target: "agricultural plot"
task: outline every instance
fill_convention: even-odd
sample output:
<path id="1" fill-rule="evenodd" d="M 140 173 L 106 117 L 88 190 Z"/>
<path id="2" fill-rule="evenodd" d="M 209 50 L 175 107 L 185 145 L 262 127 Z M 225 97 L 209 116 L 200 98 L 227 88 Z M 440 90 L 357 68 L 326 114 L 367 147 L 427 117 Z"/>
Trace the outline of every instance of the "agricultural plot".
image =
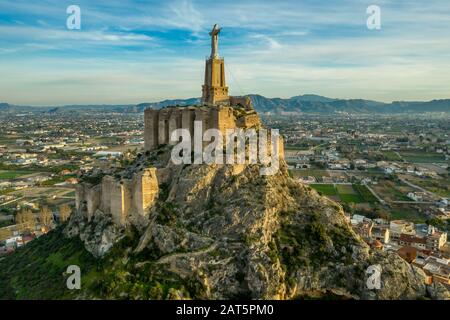
<path id="1" fill-rule="evenodd" d="M 338 194 L 342 202 L 347 203 L 363 203 L 364 201 L 363 197 L 354 189 L 352 185 L 337 185 L 337 188 Z"/>
<path id="2" fill-rule="evenodd" d="M 414 151 L 400 151 L 401 156 L 407 161 L 413 163 L 436 163 L 445 162 L 445 157 L 441 154 L 428 152 Z"/>
<path id="3" fill-rule="evenodd" d="M 321 193 L 322 195 L 331 196 L 336 196 L 337 194 L 336 190 L 333 184 L 310 184 L 309 186 L 313 188 L 317 191 Z"/>
<path id="4" fill-rule="evenodd" d="M 400 161 L 402 160 L 398 155 L 396 152 L 392 151 L 383 151 L 382 153 L 386 160 L 391 161 Z"/>
<path id="5" fill-rule="evenodd" d="M 365 185 L 360 185 L 354 184 L 353 187 L 361 196 L 364 200 L 364 202 L 370 203 L 374 203 L 378 202 L 377 198 L 375 197 Z"/>
<path id="6" fill-rule="evenodd" d="M 22 176 L 29 174 L 29 172 L 23 171 L 3 170 L 1 171 L 0 172 L 0 180 L 6 180 L 15 179 Z"/>
<path id="7" fill-rule="evenodd" d="M 293 178 L 297 178 L 304 177 L 312 176 L 316 178 L 318 182 L 322 182 L 322 177 L 328 177 L 331 175 L 326 171 L 328 170 L 314 169 L 291 169 L 290 172 Z"/>
<path id="8" fill-rule="evenodd" d="M 390 218 L 393 220 L 406 220 L 411 221 L 415 223 L 424 223 L 428 218 L 426 215 L 420 212 L 414 208 L 408 205 L 394 205 L 391 212 L 390 213 Z"/>
<path id="9" fill-rule="evenodd" d="M 328 197 L 333 200 L 342 202 L 347 203 L 353 203 L 357 204 L 364 203 L 374 203 L 378 201 L 367 188 L 366 186 L 361 185 L 339 184 L 335 185 L 331 184 L 310 184 L 310 186 L 319 192 L 323 195 Z"/>
<path id="10" fill-rule="evenodd" d="M 405 176 L 406 180 L 410 181 L 410 182 L 442 197 L 446 197 L 446 198 L 450 197 L 450 183 L 449 179 L 439 177 L 434 179 L 425 177 L 423 178 L 419 177 L 409 176 Z"/>
<path id="11" fill-rule="evenodd" d="M 384 200 L 389 202 L 396 201 L 412 201 L 405 195 L 409 192 L 414 191 L 414 189 L 404 184 L 399 183 L 395 183 L 392 181 L 385 180 L 380 182 L 376 185 L 372 186 L 373 190 Z"/>

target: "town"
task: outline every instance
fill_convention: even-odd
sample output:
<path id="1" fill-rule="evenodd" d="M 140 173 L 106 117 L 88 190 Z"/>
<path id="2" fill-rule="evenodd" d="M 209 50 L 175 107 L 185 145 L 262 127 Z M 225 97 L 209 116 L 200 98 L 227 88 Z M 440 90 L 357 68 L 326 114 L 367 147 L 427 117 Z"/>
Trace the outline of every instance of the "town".
<path id="1" fill-rule="evenodd" d="M 14 115 L 6 114 L 0 116 L 0 239 L 5 244 L 0 247 L 0 255 L 8 254 L 36 237 L 45 233 L 66 220 L 72 211 L 75 200 L 75 187 L 84 173 L 96 170 L 112 171 L 125 165 L 128 157 L 132 157 L 136 149 L 143 144 L 142 131 L 142 116 L 138 115 L 110 114 L 106 117 L 101 114 L 54 115 L 50 114 L 31 113 Z"/>
<path id="2" fill-rule="evenodd" d="M 436 280 L 450 287 L 450 247 L 447 241 L 447 234 L 450 229 L 450 213 L 448 199 L 450 195 L 449 164 L 450 154 L 449 119 L 447 114 L 429 114 L 425 116 L 401 115 L 358 115 L 345 113 L 329 115 L 285 113 L 275 114 L 266 113 L 262 119 L 270 126 L 279 128 L 286 141 L 285 154 L 291 176 L 298 179 L 316 190 L 321 194 L 341 204 L 345 210 L 347 219 L 354 229 L 369 245 L 378 250 L 390 250 L 395 251 L 408 262 L 423 269 L 427 275 L 429 284 Z"/>
<path id="3" fill-rule="evenodd" d="M 349 224 L 369 245 L 378 250 L 394 250 L 408 262 L 423 269 L 429 277 L 428 282 L 438 281 L 450 287 L 450 248 L 447 242 L 450 212 L 448 202 L 450 191 L 449 169 L 450 144 L 448 115 L 430 113 L 425 116 L 399 115 L 365 115 L 343 114 L 323 115 L 267 112 L 261 116 L 266 127 L 279 129 L 285 141 L 285 157 L 292 176 L 343 206 Z M 143 113 L 79 111 L 75 113 L 30 112 L 26 114 L 0 114 L 0 255 L 6 255 L 66 221 L 74 209 L 76 185 L 84 179 L 85 174 L 97 171 L 111 174 L 125 167 L 143 148 Z"/>

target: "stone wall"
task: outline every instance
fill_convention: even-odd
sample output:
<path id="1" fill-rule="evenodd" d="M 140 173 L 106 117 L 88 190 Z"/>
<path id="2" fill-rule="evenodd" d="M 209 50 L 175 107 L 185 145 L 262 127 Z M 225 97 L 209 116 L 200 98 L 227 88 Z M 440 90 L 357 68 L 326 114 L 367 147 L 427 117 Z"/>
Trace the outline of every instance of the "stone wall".
<path id="1" fill-rule="evenodd" d="M 160 145 L 167 144 L 169 141 L 170 136 L 169 133 L 169 121 L 170 115 L 172 111 L 175 108 L 166 108 L 158 111 L 158 144 Z"/>
<path id="2" fill-rule="evenodd" d="M 150 150 L 155 149 L 158 145 L 158 110 L 149 109 L 145 111 L 145 119 L 144 117 L 145 125 L 146 130 L 145 128 L 144 136 L 145 146 L 144 145 L 145 150 Z"/>
<path id="3" fill-rule="evenodd" d="M 77 211 L 80 212 L 82 209 L 83 211 L 83 203 L 85 199 L 85 187 L 88 185 L 86 184 L 78 184 L 76 185 L 75 196 L 75 206 Z"/>
<path id="4" fill-rule="evenodd" d="M 105 213 L 109 214 L 111 211 L 111 198 L 113 190 L 114 180 L 115 179 L 111 176 L 106 176 L 102 178 L 101 189 L 101 199 L 100 210 Z"/>
<path id="5" fill-rule="evenodd" d="M 212 127 L 217 129 L 221 131 L 223 135 L 225 135 L 227 129 L 231 129 L 236 128 L 236 121 L 232 107 L 228 107 L 224 106 L 226 107 L 214 107 L 211 109 L 212 117 L 213 120 Z"/>
<path id="6" fill-rule="evenodd" d="M 169 107 L 159 110 L 147 109 L 145 112 L 145 130 L 144 134 L 145 140 L 145 150 L 150 151 L 156 149 L 159 145 L 174 144 L 177 142 L 170 142 L 170 135 L 175 129 L 182 128 L 189 130 L 192 138 L 194 139 L 194 121 L 202 121 L 202 135 L 207 130 L 211 128 L 215 128 L 221 131 L 224 137 L 227 129 L 240 128 L 246 129 L 253 128 L 259 128 L 262 126 L 259 116 L 256 112 L 248 112 L 242 111 L 235 113 L 236 109 L 232 106 L 223 106 L 215 106 L 207 107 L 203 106 L 177 107 Z M 230 97 L 230 102 L 242 104 L 246 105 L 248 108 L 252 108 L 250 99 L 247 97 Z M 284 148 L 283 141 L 281 138 L 280 143 L 280 157 L 284 157 Z"/>
<path id="7" fill-rule="evenodd" d="M 192 137 L 194 133 L 195 108 L 196 107 L 186 107 L 182 109 L 182 127 L 183 129 L 187 129 L 190 133 Z"/>
<path id="8" fill-rule="evenodd" d="M 159 145 L 172 144 L 176 142 L 170 142 L 170 135 L 176 129 L 183 128 L 189 130 L 192 138 L 194 135 L 194 125 L 195 121 L 202 121 L 202 135 L 207 129 L 214 128 L 221 130 L 224 135 L 227 129 L 231 129 L 237 127 L 236 119 L 231 106 L 215 106 L 213 107 L 170 107 L 159 110 L 149 109 L 145 110 L 145 129 L 144 133 L 145 145 L 145 151 L 155 150 Z M 256 114 L 251 116 L 248 119 L 240 120 L 244 127 L 250 123 L 259 123 L 259 118 Z"/>
<path id="9" fill-rule="evenodd" d="M 177 129 L 182 128 L 182 111 L 180 108 L 177 108 L 173 109 L 171 113 L 170 113 L 168 125 L 168 139 L 167 143 L 172 144 L 176 144 L 176 141 L 170 141 L 171 136 L 172 132 L 176 130 Z"/>
<path id="10" fill-rule="evenodd" d="M 87 215 L 88 220 L 89 222 L 92 218 L 95 212 L 99 207 L 101 202 L 101 185 L 97 185 L 86 189 L 85 197 L 86 195 Z"/>
<path id="11" fill-rule="evenodd" d="M 156 168 L 147 168 L 135 176 L 134 191 L 133 200 L 134 198 L 134 206 L 136 209 L 136 213 L 141 216 L 145 216 L 148 214 L 148 210 L 153 204 L 156 200 L 159 194 L 158 177 L 157 179 Z"/>
<path id="12" fill-rule="evenodd" d="M 234 106 L 238 106 L 239 105 L 243 107 L 247 110 L 252 110 L 254 109 L 253 106 L 251 99 L 248 97 L 236 97 L 230 96 L 229 99 L 230 105 Z"/>
<path id="13" fill-rule="evenodd" d="M 241 117 L 237 120 L 237 126 L 243 128 L 247 129 L 250 128 L 256 128 L 261 126 L 261 124 L 259 116 L 257 113 L 250 113 L 252 114 L 247 114 Z"/>
<path id="14" fill-rule="evenodd" d="M 110 199 L 110 212 L 109 212 L 112 216 L 114 223 L 121 226 L 125 224 L 125 206 L 129 203 L 129 199 L 125 199 L 125 186 L 118 181 L 114 181 L 112 185 Z"/>
<path id="15" fill-rule="evenodd" d="M 84 214 L 86 218 L 90 221 L 96 211 L 99 210 L 105 214 L 112 216 L 112 219 L 116 225 L 123 226 L 134 223 L 131 221 L 142 221 L 147 219 L 150 209 L 158 197 L 159 191 L 156 168 L 149 168 L 137 173 L 130 179 L 116 179 L 111 176 L 106 176 L 102 178 L 102 183 L 95 186 L 85 183 L 77 184 L 76 193 L 76 207 L 78 211 Z"/>

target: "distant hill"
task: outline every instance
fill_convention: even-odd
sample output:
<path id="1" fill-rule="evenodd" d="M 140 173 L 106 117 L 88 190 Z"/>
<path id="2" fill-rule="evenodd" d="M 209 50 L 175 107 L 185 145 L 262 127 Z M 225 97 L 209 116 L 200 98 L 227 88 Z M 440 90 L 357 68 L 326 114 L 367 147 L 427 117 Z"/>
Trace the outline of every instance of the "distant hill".
<path id="1" fill-rule="evenodd" d="M 395 101 L 391 103 L 385 103 L 371 100 L 357 99 L 336 99 L 310 94 L 300 95 L 285 99 L 281 98 L 268 98 L 261 95 L 251 94 L 249 96 L 258 112 L 271 112 L 275 113 L 284 112 L 319 113 L 334 113 L 338 112 L 357 113 L 414 113 L 437 112 L 450 112 L 450 99 L 435 100 L 423 102 L 417 101 Z M 135 105 L 131 104 L 123 105 L 68 105 L 57 107 L 41 107 L 19 106 L 11 105 L 7 103 L 0 103 L 0 111 L 12 113 L 35 112 L 48 112 L 53 113 L 76 112 L 107 112 L 130 113 L 140 113 L 149 108 L 159 109 L 168 106 L 180 106 L 195 105 L 200 103 L 200 98 L 191 98 L 187 99 L 173 99 L 156 102 L 148 102 Z"/>
<path id="2" fill-rule="evenodd" d="M 176 105 L 183 106 L 194 105 L 199 104 L 201 99 L 199 98 L 191 98 L 187 99 L 183 99 L 165 100 L 158 102 L 148 103 L 144 103 L 137 105 L 139 111 L 143 111 L 148 108 L 160 109 L 161 108 L 169 106 L 178 106 Z"/>
<path id="3" fill-rule="evenodd" d="M 260 95 L 249 95 L 256 109 L 261 112 L 279 112 L 281 111 L 311 113 L 332 113 L 337 112 L 360 113 L 405 113 L 412 112 L 416 113 L 433 112 L 450 112 L 450 99 L 439 100 L 435 100 L 427 102 L 409 102 L 405 101 L 389 103 L 385 103 L 376 101 L 360 99 L 335 99 L 314 95 L 309 95 L 295 96 L 287 99 L 275 98 L 267 98 Z"/>
<path id="4" fill-rule="evenodd" d="M 10 111 L 11 107 L 11 105 L 7 103 L 0 103 L 0 111 Z"/>

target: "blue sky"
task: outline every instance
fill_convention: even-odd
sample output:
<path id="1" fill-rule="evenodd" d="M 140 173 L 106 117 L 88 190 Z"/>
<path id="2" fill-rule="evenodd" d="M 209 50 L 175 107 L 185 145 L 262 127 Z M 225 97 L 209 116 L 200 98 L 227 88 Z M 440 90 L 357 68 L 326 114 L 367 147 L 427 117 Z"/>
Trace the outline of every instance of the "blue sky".
<path id="1" fill-rule="evenodd" d="M 336 0 L 322 1 L 304 0 L 282 1 L 170 0 L 164 1 L 120 0 L 87 1 L 43 0 L 38 1 L 0 0 L 0 100 L 15 104 L 48 105 L 95 103 L 115 104 L 148 102 L 171 98 L 200 97 L 205 57 L 210 53 L 210 42 L 208 33 L 215 22 L 223 27 L 219 41 L 219 52 L 225 59 L 227 82 L 232 95 L 255 93 L 271 97 L 288 97 L 301 94 L 312 93 L 338 98 L 365 98 L 383 101 L 404 100 L 425 100 L 450 98 L 450 0 Z M 81 7 L 81 30 L 67 30 L 66 25 L 66 8 L 73 4 Z M 381 7 L 381 30 L 368 30 L 366 26 L 366 8 L 373 4 Z"/>

